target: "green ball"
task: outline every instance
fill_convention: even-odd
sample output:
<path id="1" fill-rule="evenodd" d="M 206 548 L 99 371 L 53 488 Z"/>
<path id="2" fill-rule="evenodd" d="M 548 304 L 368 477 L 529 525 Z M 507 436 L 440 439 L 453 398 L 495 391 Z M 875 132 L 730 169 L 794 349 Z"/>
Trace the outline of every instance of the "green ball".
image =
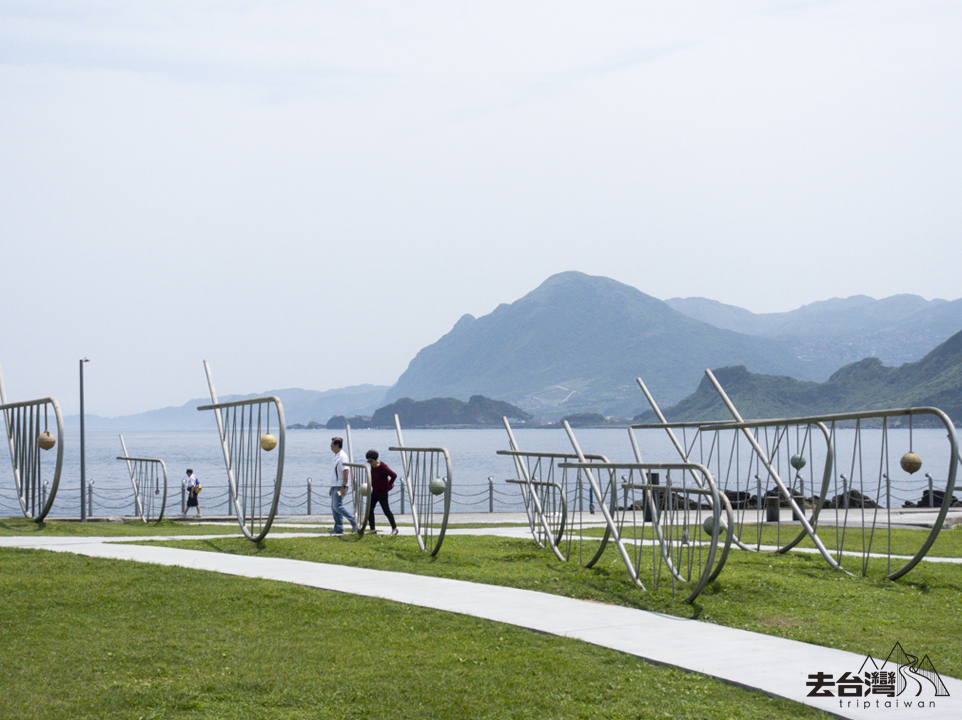
<path id="1" fill-rule="evenodd" d="M 713 535 L 714 525 L 714 516 L 708 516 L 703 523 L 703 528 L 707 535 Z M 720 521 L 720 526 L 719 535 L 723 534 L 727 532 L 727 524 L 722 518 Z"/>

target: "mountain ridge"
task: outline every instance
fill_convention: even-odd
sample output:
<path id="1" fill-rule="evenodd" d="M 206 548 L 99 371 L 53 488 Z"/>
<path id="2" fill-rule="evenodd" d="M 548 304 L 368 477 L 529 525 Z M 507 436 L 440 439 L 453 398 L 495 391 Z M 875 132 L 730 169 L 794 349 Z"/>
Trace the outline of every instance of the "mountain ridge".
<path id="1" fill-rule="evenodd" d="M 448 396 L 463 399 L 478 394 L 504 400 L 535 414 L 553 409 L 537 394 L 556 387 L 569 391 L 563 405 L 552 410 L 558 416 L 584 410 L 623 413 L 636 404 L 631 381 L 641 370 L 660 394 L 677 401 L 696 388 L 699 369 L 737 359 L 758 369 L 808 377 L 811 373 L 805 363 L 788 355 L 774 341 L 723 330 L 691 318 L 635 288 L 610 279 L 572 271 L 551 276 L 537 288 L 511 304 L 503 304 L 482 318 L 463 316 L 447 334 L 418 353 L 384 399 L 387 403 L 406 396 L 415 399 Z"/>
<path id="2" fill-rule="evenodd" d="M 962 420 L 962 330 L 925 355 L 921 360 L 896 367 L 885 366 L 878 358 L 866 358 L 842 367 L 823 383 L 799 381 L 794 378 L 751 373 L 743 366 L 719 368 L 713 373 L 741 415 L 746 418 L 792 417 L 909 407 L 938 407 L 957 424 Z M 694 393 L 673 406 L 663 409 L 666 418 L 672 422 L 731 420 L 730 414 L 706 376 Z M 635 421 L 645 423 L 657 421 L 654 412 L 648 411 L 635 417 Z"/>

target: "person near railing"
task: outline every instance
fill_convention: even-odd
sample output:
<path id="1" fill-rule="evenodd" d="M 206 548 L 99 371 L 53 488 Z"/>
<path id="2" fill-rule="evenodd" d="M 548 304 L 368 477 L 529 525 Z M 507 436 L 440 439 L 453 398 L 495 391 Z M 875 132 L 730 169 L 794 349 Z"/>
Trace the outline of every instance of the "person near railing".
<path id="1" fill-rule="evenodd" d="M 201 485 L 198 478 L 193 473 L 193 469 L 186 469 L 186 479 L 185 479 L 188 493 L 185 512 L 182 517 L 187 517 L 190 508 L 194 506 L 198 519 L 201 515 L 199 505 L 199 494 L 201 489 Z"/>
<path id="2" fill-rule="evenodd" d="M 346 465 L 349 461 L 347 455 L 343 450 L 343 439 L 339 437 L 333 437 L 331 443 L 331 450 L 334 454 L 330 492 L 331 500 L 331 507 L 334 520 L 334 528 L 327 534 L 332 535 L 343 535 L 343 519 L 350 520 L 353 534 L 357 532 L 357 522 L 353 515 L 343 504 L 343 498 L 347 491 L 350 473 L 349 469 Z"/>
<path id="3" fill-rule="evenodd" d="M 380 504 L 383 512 L 392 526 L 391 536 L 398 535 L 397 524 L 388 502 L 388 495 L 398 475 L 384 463 L 379 460 L 379 453 L 371 448 L 366 454 L 366 460 L 370 464 L 371 482 L 371 494 L 369 506 L 368 525 L 370 534 L 376 534 L 374 513 L 375 505 Z"/>

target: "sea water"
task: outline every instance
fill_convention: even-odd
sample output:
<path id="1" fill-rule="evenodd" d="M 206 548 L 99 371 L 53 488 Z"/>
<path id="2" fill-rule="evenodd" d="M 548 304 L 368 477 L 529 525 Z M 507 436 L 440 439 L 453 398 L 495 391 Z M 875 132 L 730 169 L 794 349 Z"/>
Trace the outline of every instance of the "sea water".
<path id="1" fill-rule="evenodd" d="M 505 480 L 518 476 L 511 458 L 496 453 L 509 447 L 504 429 L 403 429 L 404 445 L 411 447 L 445 447 L 452 460 L 452 512 L 524 511 L 519 489 Z M 227 474 L 216 423 L 208 430 L 125 432 L 124 438 L 129 456 L 164 460 L 168 475 L 168 516 L 180 511 L 185 470 L 190 467 L 202 482 L 201 507 L 206 514 L 228 514 Z M 861 462 L 866 476 L 885 471 L 893 480 L 892 506 L 901 506 L 906 499 L 917 503 L 926 484 L 925 473 L 931 473 L 936 490 L 945 488 L 950 452 L 945 429 L 893 429 L 884 438 L 881 430 L 861 430 Z M 280 512 L 288 514 L 327 514 L 331 470 L 330 440 L 333 435 L 348 436 L 343 430 L 287 430 Z M 133 490 L 125 461 L 116 459 L 123 454 L 118 432 L 88 429 L 85 434 L 85 475 L 88 486 L 85 496 L 90 516 L 122 516 L 134 513 Z M 708 463 L 707 436 L 690 451 L 690 459 L 706 463 L 721 487 L 734 487 L 735 475 L 757 474 L 747 441 L 712 451 Z M 80 492 L 80 430 L 69 429 L 66 436 L 60 485 L 51 516 L 78 517 Z M 573 431 L 583 452 L 603 455 L 613 462 L 634 462 L 630 437 L 626 428 L 580 428 Z M 391 468 L 402 474 L 400 453 L 387 449 L 399 445 L 395 430 L 364 429 L 350 432 L 352 460 L 363 464 L 366 451 L 374 448 Z M 516 428 L 514 432 L 521 451 L 573 453 L 571 442 L 563 428 Z M 680 458 L 665 430 L 636 430 L 635 434 L 645 462 L 678 462 Z M 19 516 L 8 450 L 0 448 L 0 516 Z M 838 430 L 839 472 L 851 477 L 856 469 L 848 466 L 853 454 L 855 431 Z M 897 467 L 898 458 L 910 448 L 923 458 L 923 470 L 910 478 Z M 804 492 L 811 496 L 813 485 L 822 479 L 818 436 L 809 447 L 812 473 Z M 56 449 L 43 455 L 43 478 L 52 480 Z M 896 466 L 878 468 L 883 440 L 888 446 L 889 462 Z M 693 435 L 677 433 L 682 444 L 691 444 Z M 399 511 L 400 496 L 392 492 L 392 506 Z M 792 471 L 786 467 L 778 471 L 786 480 Z M 762 492 L 772 484 L 765 480 Z"/>

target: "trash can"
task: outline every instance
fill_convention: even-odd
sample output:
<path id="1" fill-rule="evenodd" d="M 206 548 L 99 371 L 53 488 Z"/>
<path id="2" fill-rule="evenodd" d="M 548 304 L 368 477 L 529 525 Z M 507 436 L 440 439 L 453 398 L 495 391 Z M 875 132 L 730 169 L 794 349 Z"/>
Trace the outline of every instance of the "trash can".
<path id="1" fill-rule="evenodd" d="M 778 522 L 780 518 L 779 497 L 777 496 L 765 496 L 766 522 Z"/>

